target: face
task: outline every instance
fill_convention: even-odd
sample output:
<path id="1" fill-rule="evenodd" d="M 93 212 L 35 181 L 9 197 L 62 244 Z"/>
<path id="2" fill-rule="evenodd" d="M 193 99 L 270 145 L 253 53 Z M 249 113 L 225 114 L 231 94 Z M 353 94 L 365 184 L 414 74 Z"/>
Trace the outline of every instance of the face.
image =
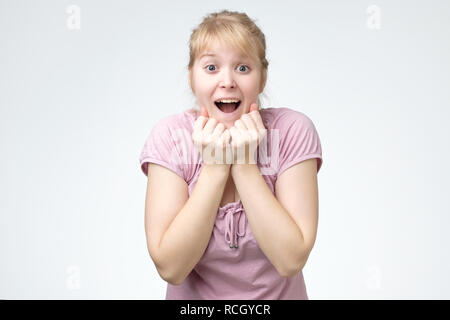
<path id="1" fill-rule="evenodd" d="M 222 45 L 220 42 L 216 41 L 206 50 L 197 57 L 191 71 L 191 83 L 199 108 L 205 107 L 209 116 L 224 124 L 228 128 L 232 127 L 235 121 L 239 119 L 244 113 L 249 113 L 251 103 L 257 103 L 258 94 L 262 92 L 261 83 L 261 70 L 258 62 L 248 57 L 243 56 L 238 52 Z M 224 102 L 220 103 L 221 100 L 238 100 L 237 104 Z"/>

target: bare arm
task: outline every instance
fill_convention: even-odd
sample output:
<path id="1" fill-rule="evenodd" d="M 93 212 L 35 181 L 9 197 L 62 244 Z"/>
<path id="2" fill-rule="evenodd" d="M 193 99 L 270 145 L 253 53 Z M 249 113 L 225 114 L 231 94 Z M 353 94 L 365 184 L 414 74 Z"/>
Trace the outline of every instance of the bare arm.
<path id="1" fill-rule="evenodd" d="M 313 158 L 304 161 L 295 165 L 283 172 L 277 180 L 274 195 L 265 182 L 256 164 L 238 165 L 233 165 L 231 172 L 234 181 L 239 193 L 255 238 L 262 250 L 280 274 L 285 277 L 291 277 L 301 271 L 306 263 L 314 244 L 317 230 L 318 220 L 317 159 Z"/>
<path id="2" fill-rule="evenodd" d="M 188 195 L 186 182 L 166 168 L 153 164 L 149 164 L 149 180 L 147 192 L 146 211 L 146 230 L 149 252 L 162 278 L 168 282 L 177 285 L 182 283 L 198 262 L 206 249 L 210 239 L 217 213 L 231 166 L 204 165 L 190 197 Z M 180 195 L 183 195 L 179 201 Z"/>

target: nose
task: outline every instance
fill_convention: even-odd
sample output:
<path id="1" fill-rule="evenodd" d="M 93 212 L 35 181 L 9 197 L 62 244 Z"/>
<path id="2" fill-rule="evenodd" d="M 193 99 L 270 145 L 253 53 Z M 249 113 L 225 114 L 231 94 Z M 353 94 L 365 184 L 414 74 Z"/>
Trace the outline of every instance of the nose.
<path id="1" fill-rule="evenodd" d="M 233 71 L 229 69 L 224 69 L 221 80 L 220 85 L 221 88 L 235 88 L 236 84 L 234 80 L 234 78 Z"/>

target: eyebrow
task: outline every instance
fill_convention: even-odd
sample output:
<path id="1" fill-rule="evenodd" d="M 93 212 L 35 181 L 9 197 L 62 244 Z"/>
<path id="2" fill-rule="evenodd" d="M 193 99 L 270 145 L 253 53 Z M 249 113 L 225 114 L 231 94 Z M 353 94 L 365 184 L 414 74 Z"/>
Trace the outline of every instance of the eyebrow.
<path id="1" fill-rule="evenodd" d="M 214 57 L 218 55 L 211 53 L 205 53 L 203 54 L 198 58 L 200 59 L 204 58 L 202 57 L 210 56 Z"/>

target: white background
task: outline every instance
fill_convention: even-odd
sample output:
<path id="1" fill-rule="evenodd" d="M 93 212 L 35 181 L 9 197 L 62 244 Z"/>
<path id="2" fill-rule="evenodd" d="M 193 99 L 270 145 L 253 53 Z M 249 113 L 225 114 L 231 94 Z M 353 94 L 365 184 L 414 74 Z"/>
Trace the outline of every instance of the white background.
<path id="1" fill-rule="evenodd" d="M 450 299 L 449 171 L 450 25 L 450 3 L 446 1 L 233 1 L 1 1 L 0 6 L 0 258 L 0 299 L 165 299 L 166 284 L 159 276 L 147 252 L 144 228 L 144 214 L 146 178 L 140 169 L 138 158 L 150 129 L 162 118 L 190 108 L 194 101 L 187 83 L 188 43 L 190 33 L 207 13 L 224 9 L 243 11 L 256 21 L 266 35 L 269 70 L 264 107 L 288 107 L 302 112 L 312 119 L 321 138 L 324 162 L 319 175 L 319 227 L 315 246 L 303 271 L 310 299 Z M 73 29 L 73 15 L 65 10 L 75 4 L 80 10 L 80 29 Z M 368 8 L 375 4 L 380 13 L 378 21 Z"/>

